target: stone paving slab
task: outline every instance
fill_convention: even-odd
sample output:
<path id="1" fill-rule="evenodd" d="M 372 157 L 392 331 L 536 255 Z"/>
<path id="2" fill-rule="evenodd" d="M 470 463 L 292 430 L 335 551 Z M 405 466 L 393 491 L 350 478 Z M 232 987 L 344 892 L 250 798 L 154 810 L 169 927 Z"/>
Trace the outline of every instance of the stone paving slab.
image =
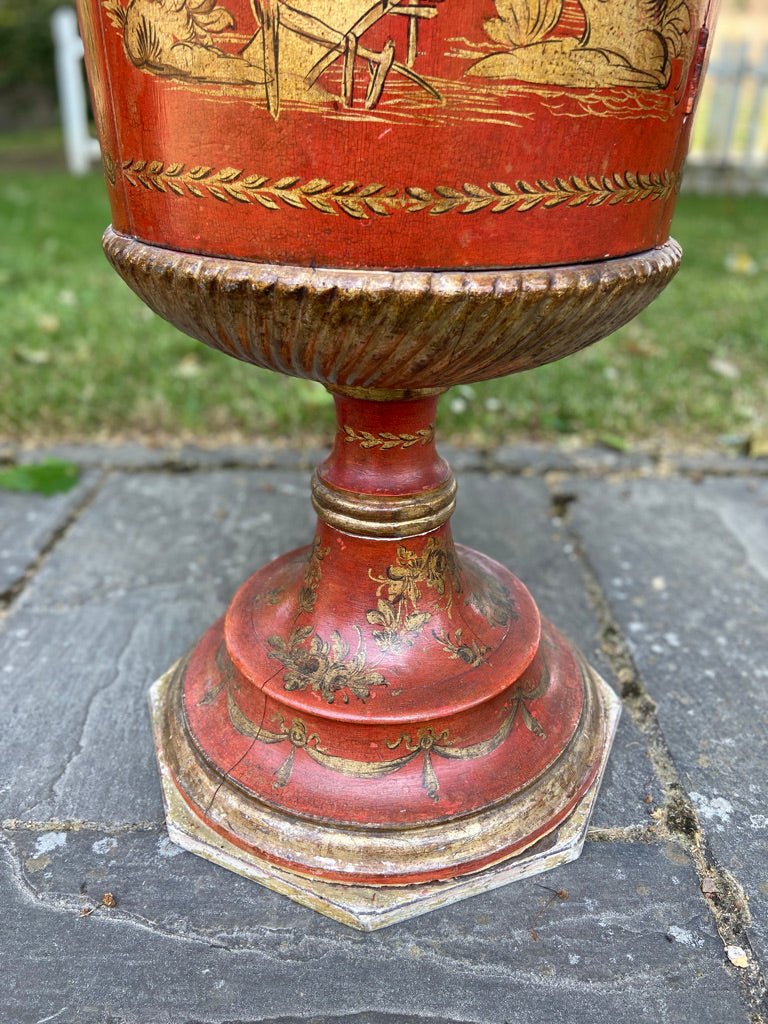
<path id="1" fill-rule="evenodd" d="M 748 1024 L 732 969 L 724 966 L 721 947 L 691 868 L 674 852 L 658 847 L 592 843 L 587 858 L 549 874 L 542 882 L 569 895 L 562 901 L 534 882 L 521 883 L 377 933 L 356 933 L 172 846 L 161 834 L 41 833 L 18 832 L 5 836 L 0 871 L 5 892 L 0 925 L 2 948 L 13 951 L 16 970 L 0 999 L 0 1019 L 8 1024 L 33 1024 L 60 1011 L 63 1023 L 169 1024 L 290 1021 L 335 1024 L 372 1021 L 495 1024 L 547 1020 L 550 1024 L 676 1022 L 687 1017 L 699 1024 Z M 106 890 L 114 894 L 118 906 L 81 918 L 79 910 L 98 902 Z"/>
<path id="2" fill-rule="evenodd" d="M 312 521 L 302 477 L 285 474 L 218 471 L 188 475 L 143 474 L 113 476 L 48 560 L 9 615 L 0 638 L 0 685 L 9 698 L 16 725 L 0 734 L 0 758 L 7 768 L 0 789 L 0 816 L 30 820 L 62 818 L 114 823 L 162 821 L 162 809 L 147 709 L 147 689 L 224 610 L 231 595 L 252 569 L 311 538 Z"/>
<path id="3" fill-rule="evenodd" d="M 751 939 L 763 963 L 768 962 L 768 634 L 768 481 L 704 479 L 701 483 L 676 480 L 577 483 L 579 498 L 571 507 L 572 522 L 629 643 L 643 685 L 658 706 L 658 719 L 716 858 L 744 885 L 752 916 Z"/>
<path id="4" fill-rule="evenodd" d="M 9 592 L 23 580 L 26 572 L 62 527 L 95 484 L 98 477 L 96 470 L 84 474 L 76 487 L 67 493 L 50 496 L 0 491 L 0 595 Z"/>
<path id="5" fill-rule="evenodd" d="M 151 445 L 138 442 L 118 442 L 104 445 L 92 444 L 64 443 L 28 450 L 22 446 L 7 452 L 7 459 L 23 463 L 48 458 L 72 461 L 83 467 L 103 467 L 121 470 L 165 470 L 169 472 L 202 469 L 223 469 L 230 468 L 298 470 L 312 468 L 327 455 L 327 448 L 315 446 L 299 447 L 282 447 L 257 441 L 250 444 L 209 447 L 189 444 L 179 444 L 172 447 Z"/>

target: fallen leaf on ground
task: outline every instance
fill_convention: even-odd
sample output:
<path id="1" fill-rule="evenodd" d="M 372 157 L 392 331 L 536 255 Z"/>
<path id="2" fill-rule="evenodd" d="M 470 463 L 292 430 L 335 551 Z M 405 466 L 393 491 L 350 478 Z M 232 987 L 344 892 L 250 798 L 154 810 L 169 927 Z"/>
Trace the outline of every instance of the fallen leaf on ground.
<path id="1" fill-rule="evenodd" d="M 12 350 L 14 357 L 20 362 L 38 366 L 48 364 L 51 360 L 51 355 L 49 351 L 45 349 L 36 349 L 22 346 L 18 346 Z"/>
<path id="2" fill-rule="evenodd" d="M 714 357 L 709 360 L 708 365 L 710 370 L 717 375 L 730 380 L 737 380 L 741 375 L 741 371 L 735 364 L 726 358 L 718 357 Z"/>
<path id="3" fill-rule="evenodd" d="M 46 333 L 54 333 L 60 328 L 60 321 L 59 317 L 53 314 L 44 313 L 39 315 L 36 322 L 39 329 Z"/>
<path id="4" fill-rule="evenodd" d="M 726 255 L 724 262 L 725 267 L 729 272 L 741 275 L 753 276 L 758 273 L 759 268 L 757 262 L 747 251 L 741 251 L 731 252 Z"/>
<path id="5" fill-rule="evenodd" d="M 758 431 L 751 435 L 748 442 L 748 452 L 750 457 L 755 458 L 763 458 L 768 457 L 768 431 Z"/>
<path id="6" fill-rule="evenodd" d="M 201 375 L 203 371 L 203 367 L 197 356 L 191 354 L 183 357 L 175 368 L 173 372 L 176 377 L 183 379 L 193 379 Z"/>

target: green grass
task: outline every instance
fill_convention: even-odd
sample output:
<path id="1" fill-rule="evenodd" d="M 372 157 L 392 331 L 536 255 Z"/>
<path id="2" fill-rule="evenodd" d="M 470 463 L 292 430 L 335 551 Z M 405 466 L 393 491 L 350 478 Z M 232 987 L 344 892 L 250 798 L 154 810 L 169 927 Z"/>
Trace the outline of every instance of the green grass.
<path id="1" fill-rule="evenodd" d="M 327 434 L 332 424 L 330 402 L 321 386 L 248 367 L 193 342 L 153 316 L 112 272 L 100 252 L 99 238 L 110 217 L 100 176 L 77 180 L 60 173 L 13 172 L 0 175 L 0 381 L 0 437 L 26 440 L 118 436 L 191 437 L 207 441 L 236 435 L 297 438 Z M 656 304 L 614 337 L 562 362 L 527 374 L 453 390 L 442 403 L 442 435 L 483 444 L 523 436 L 549 439 L 571 434 L 628 447 L 648 439 L 709 444 L 722 435 L 742 435 L 764 427 L 768 398 L 768 199 L 681 197 L 674 232 L 687 250 L 682 272 Z"/>
<path id="2" fill-rule="evenodd" d="M 43 129 L 38 128 L 8 133 L 0 133 L 0 158 L 22 156 L 29 161 L 33 161 L 37 158 L 43 158 L 46 163 L 58 156 L 61 160 L 63 166 L 63 138 L 61 129 L 57 126 Z"/>

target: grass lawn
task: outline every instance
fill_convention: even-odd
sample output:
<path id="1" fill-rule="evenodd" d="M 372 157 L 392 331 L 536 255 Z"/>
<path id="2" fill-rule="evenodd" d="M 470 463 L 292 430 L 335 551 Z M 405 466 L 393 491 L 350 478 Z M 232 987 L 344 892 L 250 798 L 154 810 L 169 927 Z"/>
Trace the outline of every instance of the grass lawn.
<path id="1" fill-rule="evenodd" d="M 321 386 L 248 367 L 195 343 L 152 315 L 114 274 L 100 252 L 99 238 L 110 217 L 100 175 L 78 180 L 61 173 L 12 170 L 0 174 L 0 326 L 0 437 L 35 441 L 99 436 L 212 439 L 284 436 L 292 441 L 328 433 L 331 425 L 330 401 Z M 442 403 L 441 428 L 444 436 L 485 445 L 523 436 L 548 439 L 568 434 L 628 447 L 650 440 L 711 445 L 724 435 L 745 435 L 768 426 L 768 199 L 681 197 L 674 233 L 687 250 L 682 272 L 656 304 L 612 338 L 562 362 L 534 372 L 453 390 Z"/>

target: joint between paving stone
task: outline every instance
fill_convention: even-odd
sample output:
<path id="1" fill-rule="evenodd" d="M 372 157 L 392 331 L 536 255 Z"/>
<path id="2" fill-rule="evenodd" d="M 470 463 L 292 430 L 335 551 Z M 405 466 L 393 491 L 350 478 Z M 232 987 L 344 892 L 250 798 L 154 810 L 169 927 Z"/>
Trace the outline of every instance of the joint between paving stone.
<path id="1" fill-rule="evenodd" d="M 590 826 L 587 832 L 586 839 L 591 842 L 610 843 L 631 843 L 654 844 L 660 842 L 662 838 L 653 827 L 642 825 L 631 825 L 620 827 L 606 827 Z"/>
<path id="2" fill-rule="evenodd" d="M 526 445 L 511 447 L 461 448 L 444 443 L 447 456 L 461 473 L 498 473 L 508 476 L 538 477 L 556 471 L 597 479 L 619 475 L 624 478 L 676 477 L 700 480 L 706 477 L 768 477 L 768 458 L 758 459 L 715 452 L 692 453 L 668 451 L 622 452 L 600 447 L 567 450 L 545 445 Z M 235 446 L 219 449 L 187 447 L 158 449 L 136 443 L 117 447 L 73 444 L 42 447 L 36 450 L 36 456 L 65 457 L 85 467 L 95 467 L 127 473 L 201 473 L 222 470 L 243 471 L 274 470 L 311 471 L 330 446 L 332 439 L 331 435 L 325 438 L 313 437 L 307 446 Z M 19 451 L 4 460 L 12 465 L 26 460 L 30 453 Z"/>
<path id="3" fill-rule="evenodd" d="M 628 644 L 578 534 L 569 519 L 571 505 L 579 498 L 562 486 L 562 479 L 559 473 L 556 481 L 548 479 L 552 513 L 569 533 L 575 553 L 581 566 L 586 594 L 598 621 L 600 643 L 619 684 L 622 704 L 647 743 L 647 754 L 664 795 L 663 803 L 653 811 L 654 823 L 640 832 L 644 836 L 631 841 L 659 841 L 672 843 L 687 854 L 699 879 L 701 889 L 724 947 L 740 946 L 748 953 L 748 967 L 739 971 L 739 982 L 743 997 L 752 1011 L 752 1024 L 764 1024 L 768 1018 L 768 986 L 765 975 L 752 947 L 746 931 L 751 922 L 747 898 L 738 880 L 717 862 L 689 794 L 685 788 L 658 718 L 656 705 L 642 683 Z M 594 840 L 612 841 L 612 833 L 625 830 L 595 830 L 590 837 Z"/>
<path id="4" fill-rule="evenodd" d="M 92 504 L 110 475 L 110 469 L 102 468 L 93 485 L 87 489 L 81 498 L 52 532 L 50 537 L 41 547 L 36 556 L 26 568 L 22 577 L 0 594 L 0 621 L 2 620 L 43 566 L 48 557 Z"/>
<path id="5" fill-rule="evenodd" d="M 92 832 L 107 836 L 116 836 L 128 834 L 153 833 L 166 833 L 165 821 L 121 822 L 100 822 L 82 819 L 54 819 L 38 820 L 13 818 L 0 821 L 0 831 L 12 833 L 25 832 L 39 833 L 56 832 Z"/>

